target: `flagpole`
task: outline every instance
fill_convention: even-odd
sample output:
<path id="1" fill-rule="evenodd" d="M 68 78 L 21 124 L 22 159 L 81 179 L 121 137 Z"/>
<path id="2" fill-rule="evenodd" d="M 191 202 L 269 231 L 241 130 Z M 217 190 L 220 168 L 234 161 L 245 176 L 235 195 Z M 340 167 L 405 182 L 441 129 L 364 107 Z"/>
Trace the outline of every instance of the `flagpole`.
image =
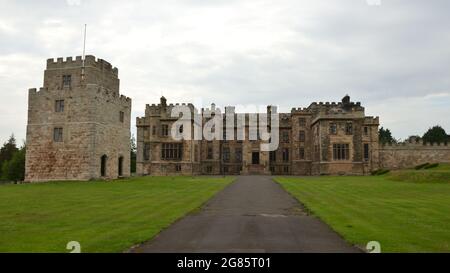
<path id="1" fill-rule="evenodd" d="M 83 46 L 82 63 L 82 71 L 81 75 L 83 81 L 84 80 L 85 74 L 85 57 L 86 41 L 86 36 L 87 28 L 87 24 L 85 24 L 84 29 L 84 39 Z"/>

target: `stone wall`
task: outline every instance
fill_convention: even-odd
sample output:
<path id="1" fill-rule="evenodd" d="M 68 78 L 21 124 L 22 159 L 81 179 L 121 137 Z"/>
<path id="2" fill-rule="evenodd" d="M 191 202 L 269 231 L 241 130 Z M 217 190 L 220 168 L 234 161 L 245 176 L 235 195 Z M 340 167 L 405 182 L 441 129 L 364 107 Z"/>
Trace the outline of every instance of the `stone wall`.
<path id="1" fill-rule="evenodd" d="M 410 168 L 421 164 L 428 163 L 450 162 L 450 146 L 447 144 L 434 144 L 418 142 L 419 143 L 410 143 L 387 145 L 380 145 L 379 154 L 379 160 L 380 168 L 391 169 L 395 169 Z"/>

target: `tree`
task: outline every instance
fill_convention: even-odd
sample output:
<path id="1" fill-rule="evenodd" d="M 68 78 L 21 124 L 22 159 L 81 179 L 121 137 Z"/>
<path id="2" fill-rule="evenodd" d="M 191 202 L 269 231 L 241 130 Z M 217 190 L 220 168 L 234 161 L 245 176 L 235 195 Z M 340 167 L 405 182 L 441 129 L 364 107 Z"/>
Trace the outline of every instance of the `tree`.
<path id="1" fill-rule="evenodd" d="M 411 135 L 413 136 L 409 136 L 406 140 L 407 142 L 414 143 L 421 141 L 421 137 L 417 135 Z"/>
<path id="2" fill-rule="evenodd" d="M 25 156 L 26 150 L 25 146 L 24 146 L 19 149 L 19 150 L 15 152 L 11 160 L 5 162 L 6 167 L 5 171 L 5 176 L 6 180 L 13 181 L 23 181 L 25 176 Z"/>
<path id="3" fill-rule="evenodd" d="M 428 130 L 423 136 L 422 138 L 424 142 L 435 143 L 444 143 L 448 141 L 450 141 L 446 132 L 441 126 L 437 125 Z"/>
<path id="4" fill-rule="evenodd" d="M 16 143 L 16 140 L 13 134 L 12 134 L 7 142 L 5 142 L 3 146 L 0 149 L 0 166 L 2 167 L 0 171 L 0 176 L 3 176 L 3 164 L 7 161 L 11 160 L 13 156 L 18 150 Z"/>
<path id="5" fill-rule="evenodd" d="M 379 142 L 382 144 L 392 143 L 396 143 L 397 142 L 396 139 L 393 138 L 392 135 L 391 131 L 388 129 L 384 129 L 382 126 L 379 130 Z"/>
<path id="6" fill-rule="evenodd" d="M 136 140 L 134 136 L 134 134 L 131 138 L 130 143 L 130 148 L 131 146 L 130 153 L 130 171 L 131 173 L 135 173 L 136 171 L 136 156 L 137 154 L 136 149 L 137 151 L 136 144 Z"/>

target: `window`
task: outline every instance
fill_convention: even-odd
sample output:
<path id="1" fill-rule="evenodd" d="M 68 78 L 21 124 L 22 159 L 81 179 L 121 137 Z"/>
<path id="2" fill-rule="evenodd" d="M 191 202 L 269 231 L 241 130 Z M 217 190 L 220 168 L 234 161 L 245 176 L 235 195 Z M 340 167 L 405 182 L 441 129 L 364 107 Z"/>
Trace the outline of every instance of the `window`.
<path id="1" fill-rule="evenodd" d="M 71 87 L 71 75 L 63 75 L 63 87 Z"/>
<path id="2" fill-rule="evenodd" d="M 282 139 L 284 143 L 288 143 L 289 141 L 289 132 L 287 131 L 283 131 L 282 134 Z"/>
<path id="3" fill-rule="evenodd" d="M 337 134 L 337 124 L 335 123 L 330 123 L 329 133 L 334 135 Z"/>
<path id="4" fill-rule="evenodd" d="M 162 145 L 162 149 L 161 158 L 164 160 L 180 160 L 182 157 L 182 144 L 180 143 L 163 143 Z"/>
<path id="5" fill-rule="evenodd" d="M 364 159 L 365 161 L 369 161 L 369 144 L 365 143 L 364 146 Z"/>
<path id="6" fill-rule="evenodd" d="M 177 172 L 181 172 L 182 168 L 180 164 L 176 164 L 175 167 L 175 171 Z"/>
<path id="7" fill-rule="evenodd" d="M 230 148 L 227 147 L 223 149 L 223 161 L 225 162 L 229 162 L 230 160 Z"/>
<path id="8" fill-rule="evenodd" d="M 207 174 L 208 173 L 212 173 L 212 166 L 207 166 L 206 169 Z"/>
<path id="9" fill-rule="evenodd" d="M 150 143 L 144 143 L 144 160 L 146 161 L 150 160 Z"/>
<path id="10" fill-rule="evenodd" d="M 349 144 L 333 144 L 333 159 L 336 160 L 349 160 Z"/>
<path id="11" fill-rule="evenodd" d="M 260 163 L 260 153 L 258 152 L 252 152 L 252 164 L 255 165 L 259 165 Z"/>
<path id="12" fill-rule="evenodd" d="M 299 126 L 301 127 L 305 127 L 306 125 L 306 119 L 304 118 L 299 118 Z"/>
<path id="13" fill-rule="evenodd" d="M 301 130 L 303 131 L 299 131 L 299 140 L 300 142 L 304 142 L 305 140 L 305 131 Z"/>
<path id="14" fill-rule="evenodd" d="M 305 158 L 305 150 L 302 146 L 300 149 L 299 147 L 299 158 L 300 160 L 304 160 Z"/>
<path id="15" fill-rule="evenodd" d="M 168 127 L 170 127 L 166 124 L 165 124 L 161 126 L 161 132 L 162 136 L 167 136 L 169 135 L 169 131 Z"/>
<path id="16" fill-rule="evenodd" d="M 156 126 L 153 126 L 152 129 L 152 135 L 156 135 Z"/>
<path id="17" fill-rule="evenodd" d="M 183 125 L 180 125 L 179 129 L 179 133 L 182 134 L 183 134 L 184 129 Z"/>
<path id="18" fill-rule="evenodd" d="M 351 122 L 347 122 L 349 123 L 346 123 L 346 130 L 345 130 L 347 135 L 352 135 L 353 133 L 353 127 Z"/>
<path id="19" fill-rule="evenodd" d="M 122 124 L 124 121 L 124 113 L 125 112 L 121 111 L 119 113 L 119 119 Z"/>
<path id="20" fill-rule="evenodd" d="M 366 135 L 366 137 L 369 133 L 369 129 L 366 125 L 364 128 L 364 135 Z"/>
<path id="21" fill-rule="evenodd" d="M 235 153 L 236 161 L 237 162 L 242 162 L 242 150 L 240 149 L 236 149 Z"/>
<path id="22" fill-rule="evenodd" d="M 271 162 L 276 162 L 276 151 L 270 151 L 269 156 L 270 163 Z"/>
<path id="23" fill-rule="evenodd" d="M 62 142 L 63 140 L 63 128 L 54 128 L 54 133 L 53 138 L 55 142 Z"/>
<path id="24" fill-rule="evenodd" d="M 207 150 L 207 159 L 213 159 L 213 149 L 212 147 L 208 147 Z"/>
<path id="25" fill-rule="evenodd" d="M 64 100 L 56 100 L 55 103 L 55 112 L 64 112 Z"/>
<path id="26" fill-rule="evenodd" d="M 290 149 L 287 148 L 283 149 L 283 160 L 284 162 L 288 162 L 289 160 L 289 150 Z"/>

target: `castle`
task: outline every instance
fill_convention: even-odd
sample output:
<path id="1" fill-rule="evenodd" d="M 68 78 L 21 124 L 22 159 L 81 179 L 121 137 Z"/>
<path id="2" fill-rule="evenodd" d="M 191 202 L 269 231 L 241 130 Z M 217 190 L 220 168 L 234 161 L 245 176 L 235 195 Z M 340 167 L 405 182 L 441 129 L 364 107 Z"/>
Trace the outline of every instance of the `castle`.
<path id="1" fill-rule="evenodd" d="M 25 180 L 31 182 L 58 180 L 86 180 L 102 178 L 111 179 L 130 176 L 130 135 L 131 99 L 119 94 L 119 86 L 118 69 L 113 67 L 106 61 L 90 56 L 83 57 L 78 56 L 74 60 L 70 57 L 65 60 L 61 58 L 47 60 L 47 65 L 45 70 L 43 87 L 38 90 L 30 88 L 28 99 L 28 121 L 26 139 L 26 155 Z"/>
<path id="2" fill-rule="evenodd" d="M 226 126 L 225 118 L 227 115 L 236 116 L 235 107 L 226 107 L 220 118 L 224 120 L 219 135 L 223 133 L 224 137 L 220 139 L 174 140 L 168 132 L 179 117 L 171 117 L 172 108 L 179 104 L 168 104 L 163 96 L 159 105 L 146 105 L 145 117 L 137 118 L 137 175 L 145 175 L 234 174 L 260 174 L 307 175 L 334 174 L 367 174 L 378 168 L 378 134 L 379 118 L 365 116 L 364 108 L 358 103 L 351 102 L 348 95 L 340 103 L 312 103 L 308 108 L 293 108 L 290 113 L 279 113 L 279 142 L 278 149 L 271 151 L 264 151 L 260 149 L 262 142 L 261 138 L 253 140 L 249 138 L 251 128 L 248 122 L 252 115 L 258 116 L 257 112 L 243 114 L 245 122 L 244 139 L 237 139 L 238 130 L 236 121 L 232 125 L 232 130 L 230 136 L 225 136 Z M 206 124 L 209 116 L 217 111 L 214 104 L 210 109 L 201 109 L 201 124 Z M 266 116 L 270 116 L 273 107 L 268 106 Z M 187 104 L 193 112 L 197 111 L 192 104 Z M 192 119 L 191 127 L 196 123 Z"/>
<path id="3" fill-rule="evenodd" d="M 180 118 L 172 116 L 172 111 L 181 104 L 168 104 L 166 98 L 162 97 L 159 104 L 146 105 L 145 116 L 136 118 L 137 134 L 137 175 L 250 175 L 254 174 L 277 175 L 368 175 L 371 171 L 383 168 L 391 169 L 411 167 L 426 162 L 450 162 L 450 148 L 445 144 L 407 143 L 400 145 L 380 145 L 378 136 L 379 118 L 365 115 L 365 110 L 359 102 L 352 102 L 347 95 L 339 102 L 313 103 L 305 108 L 294 108 L 288 113 L 276 113 L 276 107 L 268 106 L 266 113 L 235 113 L 235 107 L 226 107 L 223 115 L 212 103 L 211 108 L 198 110 L 191 104 L 183 104 L 193 116 L 182 126 L 174 131 L 194 133 L 196 127 L 202 127 L 213 119 L 222 120 L 223 128 L 214 128 L 221 138 L 208 139 L 204 137 L 187 139 L 174 139 L 171 130 Z M 45 70 L 43 88 L 29 90 L 25 180 L 30 182 L 66 180 L 113 179 L 130 176 L 130 135 L 131 99 L 120 94 L 118 70 L 105 61 L 91 56 L 86 57 L 49 59 Z M 250 125 L 253 118 L 259 122 L 267 120 L 266 128 L 268 132 L 278 131 L 277 149 L 272 150 L 260 149 L 266 142 L 256 131 L 257 138 L 250 138 L 255 129 Z M 279 118 L 276 126 L 267 118 L 275 113 Z M 238 117 L 242 117 L 243 127 L 237 124 Z M 227 117 L 232 117 L 233 123 L 228 123 Z"/>

